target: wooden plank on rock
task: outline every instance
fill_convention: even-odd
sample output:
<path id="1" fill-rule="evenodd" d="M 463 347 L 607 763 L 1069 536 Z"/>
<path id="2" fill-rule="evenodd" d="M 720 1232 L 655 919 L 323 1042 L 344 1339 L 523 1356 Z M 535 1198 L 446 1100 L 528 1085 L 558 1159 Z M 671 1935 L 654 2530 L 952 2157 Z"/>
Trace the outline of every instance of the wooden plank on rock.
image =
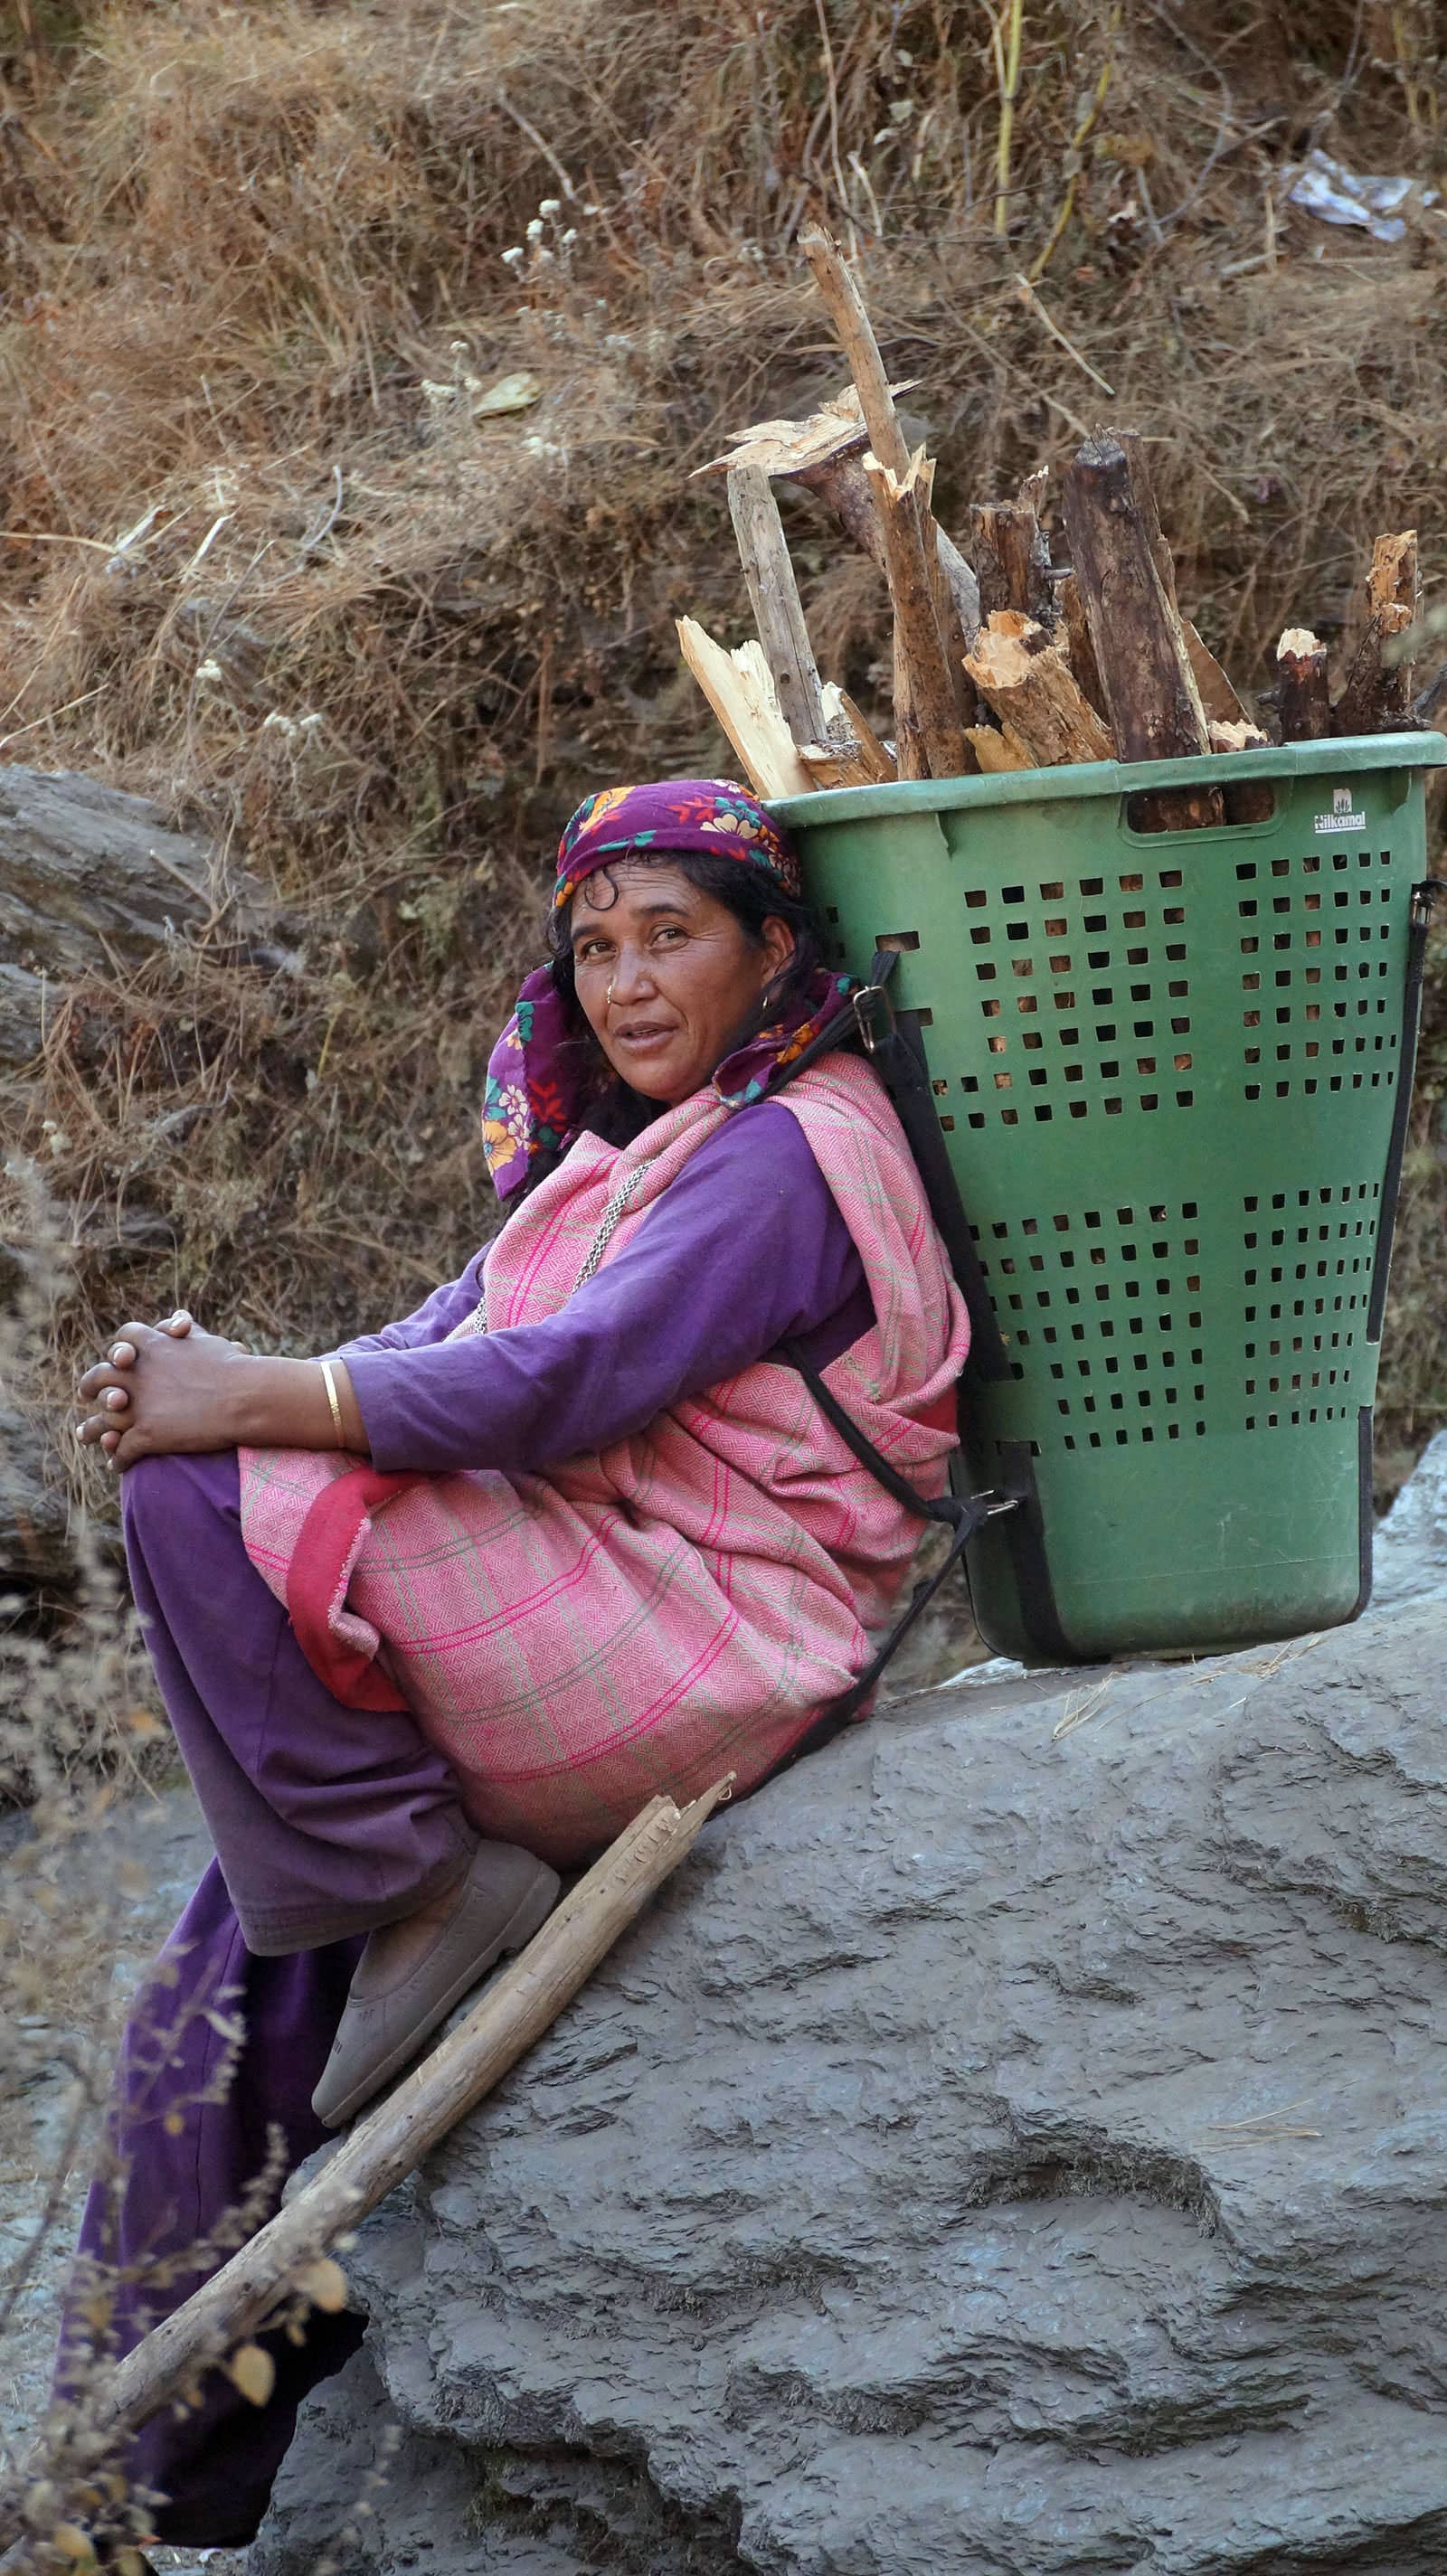
<path id="1" fill-rule="evenodd" d="M 350 2132 L 319 2172 L 254 2237 L 87 2393 L 87 2423 L 111 2433 L 139 2428 L 243 2340 L 317 2284 L 328 2307 L 336 2267 L 318 2281 L 318 2258 L 422 2161 L 431 2148 L 489 2092 L 549 2027 L 688 1851 L 733 1782 L 730 1775 L 681 1811 L 669 1796 L 656 1797 L 571 1891 L 524 1951 L 490 1980 L 468 2018 Z M 14 2533 L 0 2528 L 0 2548 Z"/>

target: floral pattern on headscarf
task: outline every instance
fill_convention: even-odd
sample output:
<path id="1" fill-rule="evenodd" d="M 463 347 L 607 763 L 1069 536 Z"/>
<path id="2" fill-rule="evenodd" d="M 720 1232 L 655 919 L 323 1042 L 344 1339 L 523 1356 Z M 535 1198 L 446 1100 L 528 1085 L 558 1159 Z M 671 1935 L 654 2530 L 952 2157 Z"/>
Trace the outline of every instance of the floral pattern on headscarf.
<path id="1" fill-rule="evenodd" d="M 770 874 L 792 896 L 801 893 L 798 853 L 756 798 L 744 787 L 726 780 L 686 780 L 605 790 L 583 801 L 566 826 L 559 845 L 559 868 L 551 908 L 563 909 L 584 879 L 612 859 L 633 851 L 693 850 L 730 856 Z"/>
<path id="2" fill-rule="evenodd" d="M 726 780 L 688 780 L 605 790 L 585 800 L 562 833 L 552 910 L 561 911 L 587 876 L 630 851 L 697 851 L 730 857 L 759 870 L 792 896 L 802 889 L 798 856 L 791 843 L 749 790 Z M 494 1187 L 505 1201 L 524 1185 L 542 1158 L 552 1159 L 581 1127 L 590 1102 L 591 1050 L 579 1046 L 548 965 L 529 975 L 489 1061 L 483 1112 L 483 1147 Z M 820 970 L 786 1016 L 757 1034 L 716 1068 L 712 1086 L 721 1104 L 732 1111 L 761 1099 L 827 1024 L 851 989 L 851 978 Z"/>

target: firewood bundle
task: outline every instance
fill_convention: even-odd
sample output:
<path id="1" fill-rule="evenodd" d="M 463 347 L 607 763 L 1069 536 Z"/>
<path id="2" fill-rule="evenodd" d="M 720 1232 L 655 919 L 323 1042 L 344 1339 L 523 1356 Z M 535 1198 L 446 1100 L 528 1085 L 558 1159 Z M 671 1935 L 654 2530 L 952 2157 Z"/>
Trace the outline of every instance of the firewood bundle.
<path id="1" fill-rule="evenodd" d="M 1067 562 L 1055 562 L 1042 522 L 1048 476 L 1037 472 L 1011 501 L 975 504 L 964 552 L 932 515 L 933 459 L 908 444 L 895 403 L 908 384 L 890 384 L 855 280 L 831 237 L 816 228 L 802 243 L 851 372 L 852 386 L 801 423 L 775 418 L 736 434 L 729 452 L 698 471 L 724 475 L 757 635 L 730 652 L 689 617 L 677 622 L 683 655 L 757 792 L 775 797 L 835 786 L 946 777 L 1113 759 L 1134 763 L 1266 747 L 1271 740 L 1179 606 L 1174 562 L 1157 512 L 1140 437 L 1108 429 L 1082 446 L 1064 472 L 1060 497 Z M 1335 703 L 1329 693 L 1326 645 L 1307 627 L 1289 626 L 1278 644 L 1276 688 L 1267 694 L 1282 742 L 1402 728 L 1414 722 L 1412 667 L 1402 643 L 1420 619 L 1416 532 L 1379 537 L 1367 578 L 1367 627 Z M 772 486 L 781 480 L 809 490 L 886 577 L 893 615 L 893 737 L 883 741 L 842 689 L 819 675 Z M 1252 820 L 1263 789 L 1235 777 L 1227 786 L 1154 791 L 1136 819 L 1149 829 Z"/>

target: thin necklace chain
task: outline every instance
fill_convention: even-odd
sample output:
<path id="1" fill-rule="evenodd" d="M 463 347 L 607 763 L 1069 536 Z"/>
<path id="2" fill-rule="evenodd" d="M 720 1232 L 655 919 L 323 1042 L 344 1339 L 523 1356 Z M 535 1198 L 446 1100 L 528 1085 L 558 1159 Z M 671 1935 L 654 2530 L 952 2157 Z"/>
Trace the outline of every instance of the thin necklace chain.
<path id="1" fill-rule="evenodd" d="M 593 1242 L 575 1282 L 574 1293 L 592 1279 L 637 1189 L 651 1167 L 649 1163 L 636 1165 L 609 1198 Z M 460 1328 L 457 1339 L 487 1332 L 484 1296 Z"/>

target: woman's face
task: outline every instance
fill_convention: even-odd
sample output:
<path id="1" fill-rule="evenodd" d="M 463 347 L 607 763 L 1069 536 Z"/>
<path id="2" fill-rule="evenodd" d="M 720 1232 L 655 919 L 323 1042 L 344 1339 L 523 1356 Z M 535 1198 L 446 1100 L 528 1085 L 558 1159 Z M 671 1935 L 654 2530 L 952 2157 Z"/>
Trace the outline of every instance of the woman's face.
<path id="1" fill-rule="evenodd" d="M 625 859 L 583 882 L 572 899 L 571 935 L 578 1000 L 611 1066 L 637 1093 L 676 1106 L 708 1082 L 734 1034 L 754 1010 L 765 988 L 794 955 L 794 933 L 778 918 L 767 919 L 757 946 L 726 906 L 694 887 L 679 868 Z"/>

